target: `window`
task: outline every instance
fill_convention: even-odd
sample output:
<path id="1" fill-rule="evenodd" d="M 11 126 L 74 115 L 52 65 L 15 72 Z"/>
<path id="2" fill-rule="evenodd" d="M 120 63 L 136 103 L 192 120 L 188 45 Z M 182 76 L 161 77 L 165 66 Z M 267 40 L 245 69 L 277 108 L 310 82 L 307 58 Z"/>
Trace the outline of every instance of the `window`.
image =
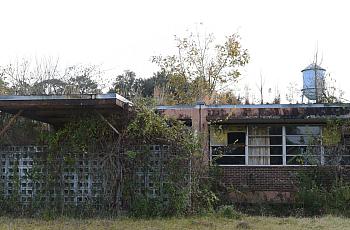
<path id="1" fill-rule="evenodd" d="M 219 165 L 308 165 L 324 163 L 323 150 L 321 140 L 322 130 L 321 126 L 313 125 L 250 125 L 246 126 L 224 125 L 216 125 L 210 127 L 211 161 Z"/>
<path id="2" fill-rule="evenodd" d="M 283 165 L 282 136 L 282 126 L 265 126 L 259 125 L 261 126 L 248 126 L 248 144 L 247 148 L 248 150 L 248 165 Z"/>
<path id="3" fill-rule="evenodd" d="M 342 131 L 342 135 L 340 141 L 341 142 L 337 144 L 335 143 L 332 144 L 330 143 L 324 147 L 323 152 L 324 150 L 324 164 L 331 165 L 350 165 L 350 132 L 349 128 L 343 126 Z"/>
<path id="4" fill-rule="evenodd" d="M 286 165 L 300 165 L 321 164 L 321 126 L 306 126 L 290 125 L 285 127 L 286 133 Z"/>
<path id="5" fill-rule="evenodd" d="M 246 128 L 242 126 L 235 126 L 237 127 L 229 126 L 218 126 L 217 129 L 212 129 L 210 134 L 211 138 L 211 151 L 212 161 L 220 165 L 245 165 L 245 154 L 246 132 Z"/>

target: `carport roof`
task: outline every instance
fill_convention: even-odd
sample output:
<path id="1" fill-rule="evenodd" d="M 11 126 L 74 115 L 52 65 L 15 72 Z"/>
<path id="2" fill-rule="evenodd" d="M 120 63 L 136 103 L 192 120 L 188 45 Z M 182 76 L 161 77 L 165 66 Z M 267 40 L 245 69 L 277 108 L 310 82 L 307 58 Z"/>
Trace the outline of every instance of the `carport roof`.
<path id="1" fill-rule="evenodd" d="M 132 102 L 117 94 L 104 94 L 100 95 L 92 94 L 87 95 L 63 95 L 41 96 L 0 96 L 0 111 L 5 113 L 16 114 L 22 111 L 21 116 L 35 120 L 55 125 L 60 125 L 69 121 L 73 117 L 84 113 L 97 112 L 103 115 L 108 115 L 113 113 L 126 111 L 129 106 L 132 106 Z"/>

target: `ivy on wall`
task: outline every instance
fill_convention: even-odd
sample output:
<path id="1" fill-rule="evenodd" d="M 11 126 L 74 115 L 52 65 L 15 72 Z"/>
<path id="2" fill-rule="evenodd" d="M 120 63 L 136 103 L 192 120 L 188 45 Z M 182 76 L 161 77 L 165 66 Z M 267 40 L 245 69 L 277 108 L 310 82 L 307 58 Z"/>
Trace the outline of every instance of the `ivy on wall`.
<path id="1" fill-rule="evenodd" d="M 28 173 L 27 179 L 33 184 L 33 199 L 24 206 L 20 204 L 20 196 L 9 201 L 5 204 L 12 207 L 15 200 L 23 212 L 28 213 L 52 216 L 72 213 L 83 215 L 103 214 L 116 215 L 126 211 L 135 216 L 162 216 L 179 215 L 204 209 L 210 209 L 217 202 L 217 198 L 210 188 L 210 183 L 204 185 L 202 177 L 207 179 L 208 168 L 203 166 L 204 155 L 202 151 L 200 136 L 195 134 L 190 127 L 186 127 L 182 122 L 158 115 L 155 109 L 145 102 L 141 101 L 128 111 L 122 114 L 114 114 L 101 118 L 101 114 L 96 113 L 84 114 L 74 118 L 63 127 L 58 128 L 53 132 L 41 132 L 37 139 L 38 143 L 44 143 L 47 147 L 43 153 L 33 156 L 33 166 Z"/>

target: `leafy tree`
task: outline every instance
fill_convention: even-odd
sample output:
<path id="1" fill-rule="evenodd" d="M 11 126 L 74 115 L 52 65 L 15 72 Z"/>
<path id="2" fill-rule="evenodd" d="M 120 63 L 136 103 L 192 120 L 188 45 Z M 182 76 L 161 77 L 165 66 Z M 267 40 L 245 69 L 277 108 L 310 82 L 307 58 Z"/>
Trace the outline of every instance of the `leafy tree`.
<path id="1" fill-rule="evenodd" d="M 65 76 L 68 77 L 66 89 L 65 87 L 65 94 L 69 93 L 82 94 L 96 94 L 101 93 L 101 91 L 97 83 L 93 78 L 97 78 L 101 76 L 101 71 L 96 67 L 98 66 L 87 66 L 75 65 L 77 66 L 72 66 L 67 68 L 65 72 Z"/>
<path id="2" fill-rule="evenodd" d="M 29 67 L 30 69 L 30 61 L 24 59 L 20 61 L 17 60 L 15 63 L 12 63 L 6 66 L 1 68 L 1 75 L 2 75 L 4 79 L 11 83 L 10 86 L 11 87 L 14 94 L 19 95 L 30 95 L 30 86 L 33 82 L 33 74 L 30 74 Z"/>
<path id="3" fill-rule="evenodd" d="M 1 93 L 4 93 L 2 88 L 6 87 L 7 93 L 11 93 L 17 95 L 49 95 L 53 94 L 57 95 L 68 94 L 77 94 L 100 93 L 101 91 L 95 79 L 101 76 L 101 71 L 95 66 L 87 66 L 77 65 L 66 68 L 62 71 L 58 66 L 58 60 L 53 61 L 52 59 L 44 59 L 34 62 L 24 59 L 22 59 L 5 66 L 0 69 L 0 85 Z"/>
<path id="4" fill-rule="evenodd" d="M 218 95 L 214 95 L 214 99 L 213 103 L 220 104 L 243 104 L 243 98 L 239 96 L 237 96 L 232 92 L 224 92 L 220 93 L 216 94 Z"/>
<path id="5" fill-rule="evenodd" d="M 145 97 L 151 97 L 155 96 L 154 94 L 157 89 L 163 89 L 166 87 L 168 80 L 168 78 L 164 72 L 156 72 L 151 78 L 141 79 L 142 83 L 142 96 Z"/>
<path id="6" fill-rule="evenodd" d="M 237 80 L 240 75 L 240 68 L 248 63 L 249 57 L 247 50 L 241 47 L 240 38 L 238 34 L 233 34 L 227 37 L 225 43 L 214 45 L 214 38 L 213 34 L 201 36 L 199 33 L 195 34 L 191 33 L 187 37 L 183 38 L 175 37 L 176 44 L 178 51 L 178 55 L 164 56 L 154 56 L 152 60 L 154 63 L 158 64 L 162 71 L 169 77 L 168 95 L 170 103 L 187 103 L 212 97 L 213 93 L 220 90 L 220 86 L 224 84 L 231 83 Z"/>
<path id="7" fill-rule="evenodd" d="M 140 86 L 140 82 L 137 78 L 136 80 L 136 75 L 133 71 L 127 70 L 125 70 L 124 73 L 117 76 L 114 83 L 113 84 L 113 89 L 110 90 L 110 92 L 115 92 L 126 98 L 130 99 L 134 97 L 139 94 Z"/>
<path id="8" fill-rule="evenodd" d="M 32 86 L 33 90 L 32 89 L 33 94 L 39 95 L 44 93 L 47 94 L 61 95 L 65 93 L 65 90 L 68 84 L 68 83 L 62 80 L 58 79 L 49 79 L 38 82 L 37 82 Z"/>
<path id="9" fill-rule="evenodd" d="M 141 78 L 137 78 L 135 73 L 129 70 L 125 70 L 123 74 L 117 76 L 113 84 L 113 88 L 108 91 L 111 92 L 115 92 L 129 99 L 137 97 L 153 97 L 154 93 L 157 88 L 164 88 L 168 80 L 165 74 L 161 72 L 156 73 L 150 78 L 143 79 Z"/>
<path id="10" fill-rule="evenodd" d="M 8 85 L 4 80 L 4 78 L 3 80 L 0 74 L 0 95 L 5 95 L 9 93 L 10 91 L 9 87 L 8 89 Z"/>

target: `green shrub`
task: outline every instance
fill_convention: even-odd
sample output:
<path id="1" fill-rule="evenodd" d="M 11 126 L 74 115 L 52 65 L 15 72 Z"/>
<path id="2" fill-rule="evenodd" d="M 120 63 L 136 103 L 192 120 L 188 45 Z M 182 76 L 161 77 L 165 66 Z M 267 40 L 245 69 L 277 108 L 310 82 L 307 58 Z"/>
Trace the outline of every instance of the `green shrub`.
<path id="1" fill-rule="evenodd" d="M 231 205 L 220 206 L 217 212 L 219 216 L 231 219 L 237 219 L 237 220 L 242 218 L 243 214 L 239 212 Z"/>
<path id="2" fill-rule="evenodd" d="M 306 216 L 310 216 L 317 215 L 330 214 L 346 216 L 350 216 L 350 185 L 342 182 L 342 180 L 338 178 L 333 178 L 333 183 L 330 187 L 322 183 L 322 179 L 320 179 L 320 173 L 317 169 L 313 173 L 305 174 L 307 173 L 300 174 L 299 181 L 299 189 L 297 193 L 296 199 L 297 203 L 297 208 L 301 208 Z"/>
<path id="3" fill-rule="evenodd" d="M 346 216 L 350 216 L 350 187 L 349 185 L 345 185 L 339 184 L 341 185 L 334 185 L 328 195 L 327 201 L 328 207 L 328 211 L 333 214 Z"/>
<path id="4" fill-rule="evenodd" d="M 138 195 L 133 202 L 131 206 L 130 212 L 131 216 L 138 218 L 151 218 L 158 217 L 179 216 L 183 215 L 187 212 L 188 206 L 188 192 L 179 190 L 180 191 L 169 191 L 166 200 L 164 197 L 160 196 L 152 198 L 144 195 Z"/>

